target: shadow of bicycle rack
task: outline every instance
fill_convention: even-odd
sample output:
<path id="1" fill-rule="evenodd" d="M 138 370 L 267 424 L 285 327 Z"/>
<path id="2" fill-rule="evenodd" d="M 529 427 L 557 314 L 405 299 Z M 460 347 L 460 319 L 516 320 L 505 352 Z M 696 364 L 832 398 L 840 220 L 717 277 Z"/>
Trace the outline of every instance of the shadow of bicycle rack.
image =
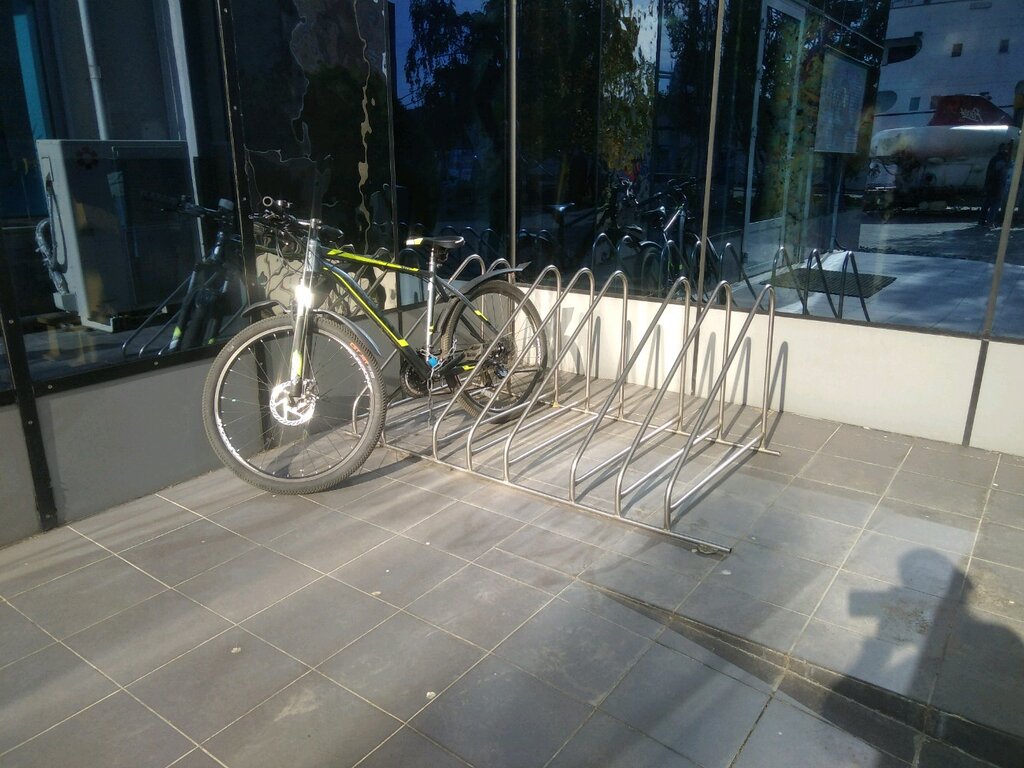
<path id="1" fill-rule="evenodd" d="M 774 332 L 775 290 L 765 285 L 750 310 L 735 309 L 730 284 L 722 280 L 711 293 L 712 301 L 696 307 L 690 281 L 680 276 L 661 301 L 630 302 L 628 276 L 617 270 L 598 288 L 593 271 L 583 267 L 566 282 L 555 265 L 546 267 L 523 293 L 541 312 L 542 322 L 507 369 L 511 379 L 542 332 L 549 343 L 547 370 L 527 401 L 497 416 L 492 410 L 497 391 L 477 417 L 470 417 L 458 404 L 458 395 L 474 384 L 479 368 L 463 379 L 457 392 L 392 402 L 385 433 L 386 444 L 429 457 L 454 469 L 476 473 L 545 498 L 678 539 L 705 553 L 729 553 L 731 547 L 711 540 L 686 523 L 686 513 L 726 472 L 755 453 L 779 454 L 767 447 L 767 426 Z M 757 316 L 766 320 L 760 407 L 744 408 L 744 432 L 735 440 L 727 423 L 727 390 L 743 376 L 751 377 L 752 325 Z M 504 333 L 524 314 L 521 302 L 500 331 Z M 617 325 L 613 338 L 600 339 L 599 326 Z M 652 367 L 656 369 L 654 386 L 647 385 Z M 633 327 L 644 316 L 642 334 Z M 617 359 L 597 360 L 610 352 Z"/>

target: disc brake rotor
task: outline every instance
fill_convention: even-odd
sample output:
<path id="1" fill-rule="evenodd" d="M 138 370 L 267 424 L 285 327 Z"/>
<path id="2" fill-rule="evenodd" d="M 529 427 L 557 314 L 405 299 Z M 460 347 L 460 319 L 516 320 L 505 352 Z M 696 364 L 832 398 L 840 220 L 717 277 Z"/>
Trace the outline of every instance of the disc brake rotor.
<path id="1" fill-rule="evenodd" d="M 276 421 L 287 426 L 294 426 L 308 423 L 313 417 L 319 393 L 315 381 L 305 380 L 302 384 L 301 394 L 297 397 L 293 397 L 288 393 L 292 382 L 283 382 L 275 386 L 271 392 L 269 404 L 272 413 Z"/>

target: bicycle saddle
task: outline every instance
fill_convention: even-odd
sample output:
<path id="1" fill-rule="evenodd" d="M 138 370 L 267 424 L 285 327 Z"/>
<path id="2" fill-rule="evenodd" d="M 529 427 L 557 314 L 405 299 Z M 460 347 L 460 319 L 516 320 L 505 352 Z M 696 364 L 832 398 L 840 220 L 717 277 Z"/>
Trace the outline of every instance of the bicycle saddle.
<path id="1" fill-rule="evenodd" d="M 453 250 L 461 247 L 465 244 L 465 240 L 462 236 L 454 235 L 449 236 L 429 237 L 419 237 L 408 239 L 405 244 L 410 247 L 421 246 L 425 246 L 431 249 L 439 249 L 447 251 Z"/>

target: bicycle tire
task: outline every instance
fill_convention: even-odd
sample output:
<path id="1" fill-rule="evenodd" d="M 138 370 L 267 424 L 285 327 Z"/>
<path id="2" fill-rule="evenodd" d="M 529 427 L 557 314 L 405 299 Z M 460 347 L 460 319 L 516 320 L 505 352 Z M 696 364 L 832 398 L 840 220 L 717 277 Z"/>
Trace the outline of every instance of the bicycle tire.
<path id="1" fill-rule="evenodd" d="M 205 382 L 202 405 L 204 427 L 216 455 L 236 475 L 258 488 L 280 494 L 316 493 L 336 486 L 361 467 L 381 437 L 386 407 L 379 364 L 350 330 L 322 316 L 310 317 L 304 366 L 308 376 L 303 390 L 307 395 L 292 411 L 283 406 L 281 397 L 273 397 L 274 389 L 288 380 L 293 332 L 292 316 L 284 315 L 255 322 L 229 340 L 215 360 Z"/>
<path id="2" fill-rule="evenodd" d="M 651 297 L 663 296 L 666 289 L 666 279 L 667 271 L 662 256 L 663 249 L 653 242 L 643 246 L 637 259 L 640 266 L 637 275 L 638 286 L 637 287 L 639 295 Z"/>
<path id="3" fill-rule="evenodd" d="M 509 378 L 505 373 L 541 326 L 540 314 L 519 289 L 501 279 L 494 279 L 477 286 L 467 296 L 473 305 L 495 329 L 500 330 L 518 306 L 522 304 L 516 319 L 502 337 L 502 343 L 483 364 L 478 358 L 494 340 L 497 333 L 461 301 L 448 319 L 443 338 L 445 354 L 465 354 L 460 365 L 471 366 L 470 370 L 482 368 L 458 398 L 461 406 L 472 416 L 477 416 L 487 406 L 496 389 L 499 393 L 489 412 L 495 415 L 494 423 L 501 423 L 515 417 L 515 413 L 500 414 L 527 401 L 540 384 L 546 370 L 548 355 L 547 334 L 542 331 L 533 342 L 533 347 Z M 455 373 L 447 376 L 447 384 L 455 392 L 469 373 Z"/>

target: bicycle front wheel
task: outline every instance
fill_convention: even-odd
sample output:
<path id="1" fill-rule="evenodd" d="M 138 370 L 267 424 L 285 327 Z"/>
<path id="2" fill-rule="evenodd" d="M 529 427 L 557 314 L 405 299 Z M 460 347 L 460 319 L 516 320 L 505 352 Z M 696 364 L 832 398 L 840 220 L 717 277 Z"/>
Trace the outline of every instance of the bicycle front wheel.
<path id="1" fill-rule="evenodd" d="M 497 416 L 496 422 L 506 421 L 514 416 L 515 412 L 501 414 L 527 401 L 540 384 L 546 369 L 548 357 L 548 344 L 545 332 L 536 333 L 542 324 L 536 309 L 520 290 L 503 280 L 493 279 L 478 286 L 466 296 L 473 305 L 472 309 L 460 302 L 452 313 L 445 330 L 444 345 L 446 353 L 459 355 L 461 371 L 448 377 L 447 384 L 455 391 L 465 378 L 470 380 L 458 400 L 467 412 L 476 417 L 494 399 L 489 412 Z M 485 354 L 511 317 L 511 322 L 489 354 Z M 522 350 L 527 350 L 519 364 L 512 369 Z"/>
<path id="2" fill-rule="evenodd" d="M 206 380 L 203 395 L 203 422 L 213 449 L 222 462 L 238 476 L 257 487 L 276 493 L 314 493 L 336 486 L 358 469 L 378 442 L 383 427 L 385 406 L 378 363 L 349 329 L 315 314 L 310 320 L 304 357 L 304 374 L 296 395 L 289 383 L 293 330 L 291 316 L 273 317 L 251 325 L 229 341 L 217 357 Z"/>

